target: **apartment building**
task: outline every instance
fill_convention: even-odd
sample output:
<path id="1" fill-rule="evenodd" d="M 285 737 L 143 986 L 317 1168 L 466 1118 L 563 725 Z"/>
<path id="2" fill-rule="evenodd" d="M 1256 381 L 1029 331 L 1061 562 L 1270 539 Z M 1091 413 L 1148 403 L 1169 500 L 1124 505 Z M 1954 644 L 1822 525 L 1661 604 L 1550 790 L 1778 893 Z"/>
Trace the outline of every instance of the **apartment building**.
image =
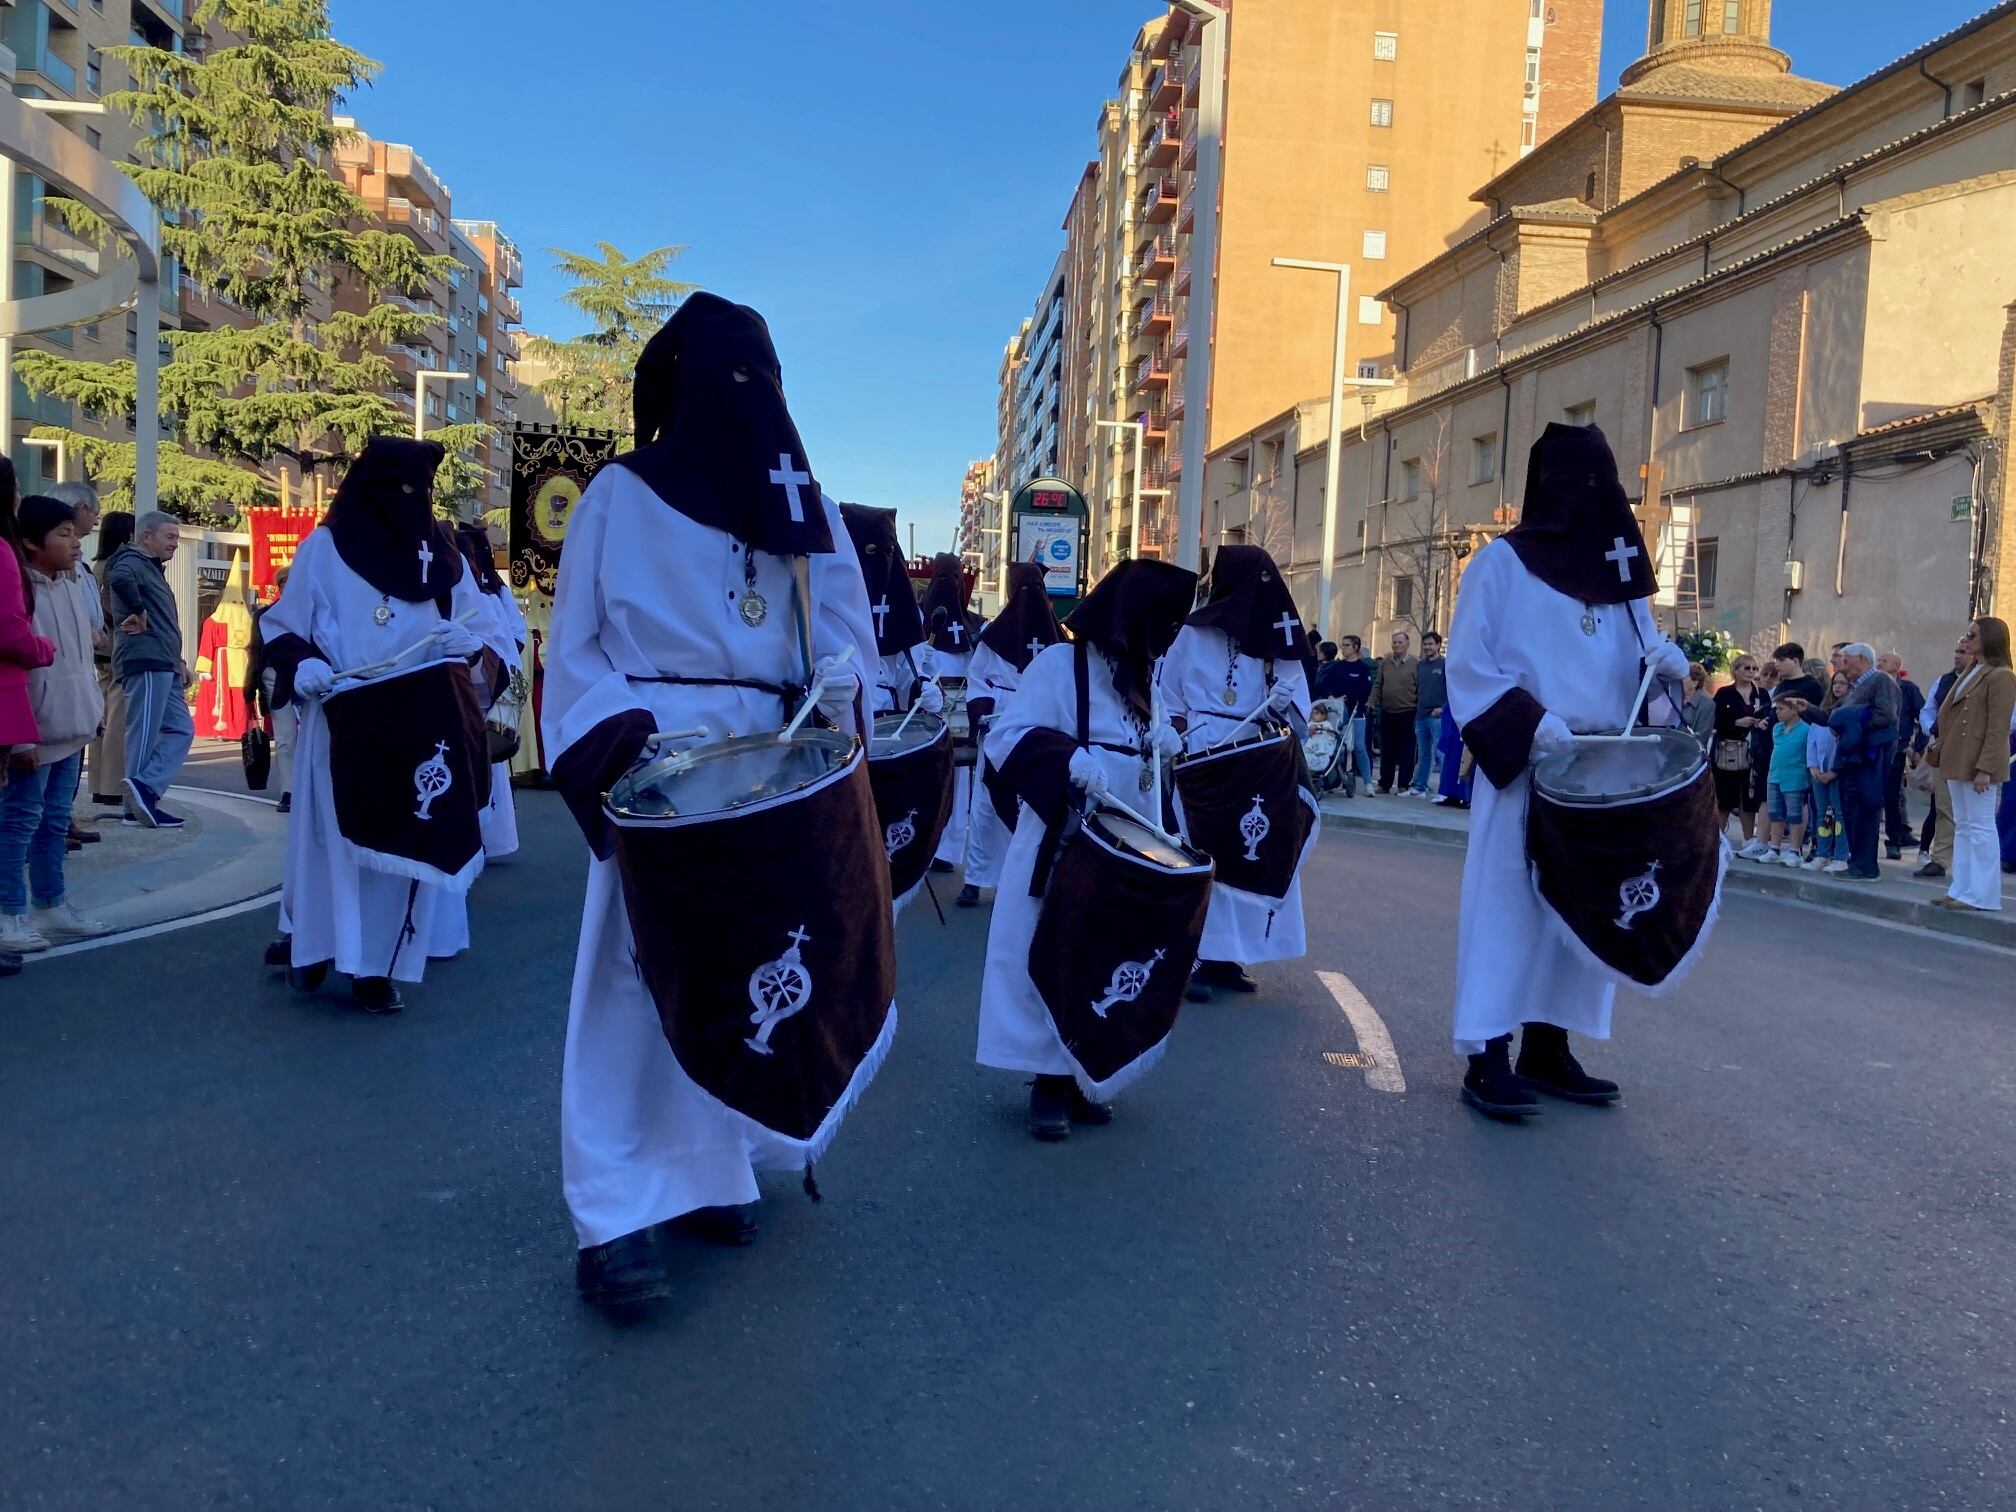
<path id="1" fill-rule="evenodd" d="M 968 465 L 961 486 L 960 519 L 955 549 L 978 570 L 982 585 L 999 579 L 987 576 L 986 564 L 991 561 L 998 574 L 999 556 L 999 542 L 1000 508 L 987 497 L 994 492 L 997 463 L 993 457 L 974 461 Z"/>
<path id="2" fill-rule="evenodd" d="M 1351 348 L 1355 372 L 1383 376 L 1395 361 L 1395 317 L 1374 295 L 1395 269 L 1410 266 L 1485 223 L 1487 211 L 1470 197 L 1476 184 L 1515 163 L 1595 103 L 1602 0 L 1272 0 L 1236 10 L 1228 26 L 1218 252 L 1212 269 L 1192 267 L 1202 76 L 1198 23 L 1173 5 L 1137 32 L 1111 99 L 1097 115 L 1098 155 L 1083 173 L 1065 219 L 1067 307 L 1062 462 L 1093 504 L 1095 572 L 1124 552 L 1137 480 L 1143 501 L 1143 553 L 1171 554 L 1187 424 L 1207 425 L 1207 443 L 1238 434 L 1329 382 L 1335 321 L 1335 281 L 1272 266 L 1278 256 L 1352 263 Z M 1187 367 L 1194 359 L 1211 362 L 1208 414 L 1188 416 Z M 1214 329 L 1195 331 L 1189 313 L 1198 278 L 1215 279 Z M 1136 480 L 1132 433 L 1096 426 L 1103 419 L 1142 426 L 1142 467 Z"/>
<path id="3" fill-rule="evenodd" d="M 475 420 L 493 428 L 486 465 L 490 478 L 484 509 L 508 508 L 510 484 L 510 429 L 520 419 L 521 387 L 520 377 L 522 308 L 514 292 L 523 285 L 523 259 L 517 247 L 493 220 L 452 220 L 458 260 L 466 271 L 460 289 L 458 369 L 475 375 L 468 387 Z"/>
<path id="4" fill-rule="evenodd" d="M 1409 272 L 1382 294 L 1403 316 L 1399 385 L 1368 411 L 1352 402 L 1345 435 L 1331 635 L 1446 628 L 1465 561 L 1517 519 L 1529 447 L 1551 420 L 1602 426 L 1657 558 L 1662 622 L 1722 629 L 1753 649 L 1865 639 L 1935 671 L 1971 613 L 2008 613 L 2016 590 L 2016 531 L 2008 527 L 2007 453 L 2016 395 L 2016 85 L 2016 0 L 2009 0 L 1841 91 L 1797 77 L 1770 41 L 1768 4 L 1653 4 L 1650 48 L 1616 93 L 1477 193 L 1495 211 L 1490 224 Z M 1206 531 L 1214 540 L 1262 539 L 1278 552 L 1304 610 L 1313 609 L 1320 566 L 1327 400 L 1304 400 L 1216 448 L 1207 467 Z"/>
<path id="5" fill-rule="evenodd" d="M 1034 478 L 1056 474 L 1060 461 L 1065 318 L 1068 305 L 1069 280 L 1066 257 L 1061 253 L 1032 315 L 1022 326 L 1005 367 L 1007 428 L 1001 452 L 1007 464 L 996 474 L 1002 488 L 1012 493 Z"/>

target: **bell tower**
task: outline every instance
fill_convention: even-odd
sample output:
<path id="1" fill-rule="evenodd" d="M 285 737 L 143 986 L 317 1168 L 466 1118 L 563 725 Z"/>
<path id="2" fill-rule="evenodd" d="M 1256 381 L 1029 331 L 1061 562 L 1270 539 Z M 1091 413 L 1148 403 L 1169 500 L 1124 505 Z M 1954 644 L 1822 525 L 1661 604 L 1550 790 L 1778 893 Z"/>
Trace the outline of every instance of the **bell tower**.
<path id="1" fill-rule="evenodd" d="M 1627 87 L 1650 81 L 1663 69 L 1675 66 L 1721 74 L 1782 75 L 1790 72 L 1790 58 L 1770 44 L 1771 0 L 1651 0 L 1647 54 L 1625 69 L 1620 82 Z"/>

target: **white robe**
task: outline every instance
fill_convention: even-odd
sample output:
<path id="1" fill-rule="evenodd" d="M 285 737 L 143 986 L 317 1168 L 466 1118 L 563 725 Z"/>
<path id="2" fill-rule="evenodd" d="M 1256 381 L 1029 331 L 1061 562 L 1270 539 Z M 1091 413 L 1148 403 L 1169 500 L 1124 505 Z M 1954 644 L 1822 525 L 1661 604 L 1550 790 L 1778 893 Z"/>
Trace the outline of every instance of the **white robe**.
<path id="1" fill-rule="evenodd" d="M 970 810 L 973 802 L 975 767 L 961 766 L 956 769 L 952 809 L 933 858 L 957 867 L 964 858 Z M 937 650 L 925 642 L 916 649 L 920 673 L 929 678 L 968 678 L 970 699 L 970 667 L 973 657 L 971 652 L 955 654 Z"/>
<path id="2" fill-rule="evenodd" d="M 1295 700 L 1285 719 L 1298 738 L 1307 732 L 1311 701 L 1307 677 L 1299 659 L 1271 662 L 1241 653 L 1231 663 L 1232 703 L 1225 701 L 1230 640 L 1222 630 L 1184 626 L 1164 661 L 1158 684 L 1164 717 L 1186 719 L 1185 746 L 1192 753 L 1225 739 L 1253 734 L 1256 722 L 1239 726 L 1269 701 L 1268 667 L 1276 680 Z M 1245 964 L 1300 958 L 1307 950 L 1299 872 L 1284 897 L 1276 899 L 1214 883 L 1205 929 L 1199 948 L 1200 959 Z"/>
<path id="3" fill-rule="evenodd" d="M 469 944 L 465 893 L 425 882 L 414 892 L 408 878 L 362 868 L 337 843 L 328 726 L 320 702 L 297 700 L 299 723 L 293 760 L 292 821 L 288 827 L 279 929 L 292 938 L 292 962 L 299 967 L 333 961 L 337 970 L 353 977 L 385 977 L 419 983 L 428 959 L 451 957 Z M 300 544 L 283 595 L 259 618 L 260 632 L 268 642 L 291 633 L 315 645 L 336 671 L 376 664 L 422 639 L 442 618 L 433 601 L 391 603 L 392 618 L 381 627 L 373 618 L 384 597 L 344 563 L 329 532 L 317 529 Z M 489 630 L 473 575 L 465 572 L 452 591 L 450 611 L 500 656 L 506 647 Z M 403 939 L 410 893 L 414 936 Z M 424 652 L 405 665 L 423 665 Z"/>
<path id="4" fill-rule="evenodd" d="M 1075 1070 L 1028 971 L 1028 956 L 1043 900 L 1028 896 L 1036 858 L 1046 830 L 1040 818 L 1024 804 L 1009 844 L 991 917 L 981 995 L 976 1061 L 982 1065 L 1016 1072 L 1071 1075 Z M 1041 651 L 1024 672 L 1016 697 L 994 724 L 986 743 L 986 754 L 1000 769 L 1029 730 L 1046 727 L 1077 738 L 1074 652 L 1068 642 Z M 1111 800 L 1152 818 L 1155 799 L 1139 789 L 1144 757 L 1100 748 L 1100 743 L 1135 747 L 1142 737 L 1112 685 L 1110 666 L 1095 647 L 1088 658 L 1090 752 L 1106 773 Z"/>
<path id="5" fill-rule="evenodd" d="M 881 657 L 874 665 L 872 676 L 872 712 L 879 713 L 907 711 L 911 704 L 910 690 L 922 674 L 921 661 L 924 649 L 921 645 L 912 650 Z"/>
<path id="6" fill-rule="evenodd" d="M 1011 835 L 1003 817 L 997 813 L 986 783 L 969 778 L 971 795 L 963 880 L 974 887 L 998 887 Z M 1023 674 L 1011 663 L 983 644 L 972 655 L 969 671 L 969 698 L 994 699 L 996 721 L 1017 692 Z"/>
<path id="7" fill-rule="evenodd" d="M 802 682 L 789 559 L 757 553 L 755 586 L 770 606 L 765 622 L 752 628 L 740 618 L 745 556 L 732 537 L 675 512 L 629 470 L 611 466 L 598 474 L 572 511 L 544 656 L 543 735 L 554 762 L 605 718 L 646 709 L 662 731 L 707 726 L 712 740 L 781 728 L 789 716 L 775 696 L 750 689 L 669 684 L 643 680 L 670 674 Z M 614 861 L 591 861 L 569 1008 L 561 1108 L 563 1185 L 581 1247 L 593 1246 L 702 1207 L 755 1201 L 755 1170 L 797 1168 L 803 1159 L 700 1091 L 679 1066 L 666 1041 L 656 1009 L 631 960 L 632 938 Z M 837 510 L 826 501 L 829 526 L 841 550 L 811 559 L 814 658 L 856 649 L 851 666 L 872 671 L 876 663 L 865 587 Z"/>
<path id="8" fill-rule="evenodd" d="M 483 848 L 486 861 L 498 860 L 513 854 L 520 847 L 509 761 L 493 762 L 490 800 L 480 815 Z M 479 633 L 494 646 L 508 646 L 511 653 L 503 658 L 506 673 L 515 674 L 520 670 L 527 633 L 523 619 L 508 588 L 495 594 L 484 594 L 487 623 Z"/>
<path id="9" fill-rule="evenodd" d="M 1660 636 L 1644 602 L 1590 607 L 1558 592 L 1530 573 L 1502 538 L 1481 549 L 1464 572 L 1448 643 L 1449 712 L 1465 727 L 1514 687 L 1523 689 L 1579 733 L 1621 728 L 1631 716 L 1643 647 L 1657 646 Z M 1479 769 L 1474 791 L 1458 923 L 1454 1040 L 1457 1055 L 1480 1053 L 1485 1041 L 1514 1031 L 1526 1020 L 1542 1020 L 1593 1038 L 1608 1039 L 1616 986 L 1563 939 L 1564 930 L 1542 903 L 1529 874 L 1525 838 L 1530 772 L 1502 791 Z M 1597 619 L 1595 635 L 1582 633 L 1585 609 Z"/>

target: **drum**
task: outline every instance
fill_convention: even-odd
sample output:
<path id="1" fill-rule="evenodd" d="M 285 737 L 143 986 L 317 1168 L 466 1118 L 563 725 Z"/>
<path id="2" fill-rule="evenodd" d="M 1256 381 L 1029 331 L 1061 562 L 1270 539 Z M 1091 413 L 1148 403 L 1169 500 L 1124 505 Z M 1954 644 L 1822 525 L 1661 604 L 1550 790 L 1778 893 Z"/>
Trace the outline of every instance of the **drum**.
<path id="1" fill-rule="evenodd" d="M 869 752 L 869 774 L 891 878 L 894 907 L 900 912 L 924 880 L 953 803 L 953 742 L 945 720 L 919 710 L 913 715 L 886 713 L 876 716 Z"/>
<path id="2" fill-rule="evenodd" d="M 1176 1019 L 1208 913 L 1213 871 L 1211 858 L 1163 835 L 1126 808 L 1096 801 L 1079 821 L 1068 825 L 1045 889 L 1028 959 L 1030 976 L 1089 1096 L 1115 1092 L 1153 1065 Z"/>
<path id="3" fill-rule="evenodd" d="M 817 1158 L 854 1099 L 876 1072 L 894 1031 L 895 961 L 887 867 L 863 743 L 851 735 L 805 728 L 782 743 L 774 733 L 743 737 L 660 757 L 617 781 L 604 800 L 637 966 L 680 1068 L 707 1094 L 808 1161 Z"/>
<path id="4" fill-rule="evenodd" d="M 944 717 L 952 736 L 955 766 L 974 767 L 978 757 L 978 732 L 971 717 L 969 706 L 969 689 L 966 677 L 947 677 L 938 679 L 945 698 Z"/>
<path id="5" fill-rule="evenodd" d="M 489 758 L 492 763 L 513 761 L 519 749 L 523 706 L 529 692 L 529 683 L 521 669 L 514 668 L 505 687 L 491 707 L 486 717 L 486 729 Z"/>
<path id="6" fill-rule="evenodd" d="M 1726 855 L 1710 770 L 1699 741 L 1687 730 L 1640 728 L 1630 738 L 1590 737 L 1543 759 L 1534 769 L 1526 836 L 1529 864 L 1538 895 L 1576 944 L 1605 971 L 1641 989 L 1655 992 L 1675 985 L 1705 941 L 1717 907 Z"/>
<path id="7" fill-rule="evenodd" d="M 1320 813 L 1310 784 L 1301 744 L 1286 727 L 1269 726 L 1236 740 L 1177 758 L 1173 765 L 1177 816 L 1186 838 L 1214 860 L 1220 884 L 1277 901 L 1287 895 L 1318 832 Z"/>

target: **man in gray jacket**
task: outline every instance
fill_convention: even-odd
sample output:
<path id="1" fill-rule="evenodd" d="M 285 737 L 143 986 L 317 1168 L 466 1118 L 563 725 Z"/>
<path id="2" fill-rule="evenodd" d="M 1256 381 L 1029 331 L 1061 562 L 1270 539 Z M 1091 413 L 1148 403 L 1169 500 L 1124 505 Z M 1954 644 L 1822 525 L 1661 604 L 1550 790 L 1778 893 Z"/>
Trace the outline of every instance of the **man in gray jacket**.
<path id="1" fill-rule="evenodd" d="M 193 741 L 194 727 L 184 695 L 190 679 L 182 653 L 179 614 L 164 569 L 179 545 L 179 523 L 170 515 L 155 510 L 136 520 L 134 541 L 117 552 L 108 565 L 106 586 L 114 614 L 113 668 L 126 696 L 125 787 L 128 809 L 124 823 L 154 828 L 179 828 L 184 821 L 161 807 L 160 798 L 179 771 Z"/>

